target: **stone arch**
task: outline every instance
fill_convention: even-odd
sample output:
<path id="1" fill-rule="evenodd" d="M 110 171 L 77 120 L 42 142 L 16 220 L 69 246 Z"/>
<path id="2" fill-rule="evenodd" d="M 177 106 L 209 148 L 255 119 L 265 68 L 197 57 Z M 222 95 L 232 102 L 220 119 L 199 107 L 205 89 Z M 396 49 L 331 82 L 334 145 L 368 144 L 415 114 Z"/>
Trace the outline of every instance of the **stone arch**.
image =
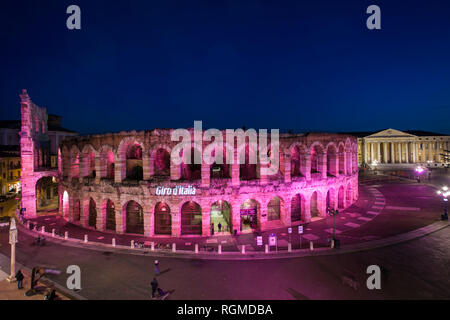
<path id="1" fill-rule="evenodd" d="M 353 143 L 352 146 L 352 158 L 351 156 L 352 162 L 352 173 L 356 173 L 358 169 L 357 149 L 357 144 L 355 143 Z"/>
<path id="2" fill-rule="evenodd" d="M 328 211 L 329 207 L 331 209 L 336 209 L 337 205 L 336 200 L 336 190 L 332 187 L 328 189 L 326 196 L 326 208 Z"/>
<path id="3" fill-rule="evenodd" d="M 125 226 L 125 232 L 135 234 L 144 234 L 144 215 L 143 208 L 137 201 L 133 200 L 128 200 L 124 205 L 122 210 L 123 214 L 123 218 Z"/>
<path id="4" fill-rule="evenodd" d="M 347 138 L 345 144 L 346 162 L 347 174 L 351 174 L 353 169 L 352 166 L 352 149 L 351 142 L 350 138 Z"/>
<path id="5" fill-rule="evenodd" d="M 181 235 L 202 235 L 202 209 L 200 205 L 196 202 L 192 201 L 188 201 L 183 204 L 180 209 L 181 221 Z"/>
<path id="6" fill-rule="evenodd" d="M 337 148 L 335 143 L 330 141 L 327 145 L 326 149 L 327 169 L 327 174 L 331 176 L 337 176 L 338 172 L 338 163 Z"/>
<path id="7" fill-rule="evenodd" d="M 36 204 L 36 212 L 47 211 L 54 211 L 59 209 L 58 184 L 55 177 L 51 176 L 44 176 L 37 180 L 34 187 L 36 196 L 35 200 Z M 68 215 L 68 211 L 64 211 L 64 206 L 62 201 L 61 202 L 63 213 Z M 64 197 L 62 194 L 62 200 L 63 202 Z M 68 210 L 68 206 L 66 209 Z"/>
<path id="8" fill-rule="evenodd" d="M 240 207 L 241 226 L 240 227 L 241 232 L 250 231 L 254 231 L 258 229 L 260 224 L 260 212 L 261 208 L 259 202 L 253 199 L 248 199 L 243 201 Z"/>
<path id="9" fill-rule="evenodd" d="M 83 161 L 82 170 L 82 176 L 84 177 L 88 177 L 95 178 L 96 173 L 95 160 L 98 155 L 98 152 L 94 149 L 92 145 L 88 144 L 83 147 L 82 152 L 82 163 Z"/>
<path id="10" fill-rule="evenodd" d="M 70 155 L 70 173 L 71 177 L 75 178 L 79 178 L 80 176 L 80 152 L 77 146 L 75 145 L 74 144 L 71 148 Z"/>
<path id="11" fill-rule="evenodd" d="M 323 169 L 323 163 L 325 155 L 325 150 L 322 144 L 321 143 L 316 141 L 310 147 L 311 167 L 311 174 L 318 173 L 322 173 Z"/>
<path id="12" fill-rule="evenodd" d="M 68 217 L 69 215 L 69 210 L 70 206 L 69 195 L 66 189 L 63 193 L 62 202 L 62 211 L 63 217 Z"/>
<path id="13" fill-rule="evenodd" d="M 267 220 L 270 221 L 281 220 L 281 217 L 284 216 L 285 212 L 284 200 L 280 197 L 279 196 L 275 196 L 268 202 L 267 207 Z"/>
<path id="14" fill-rule="evenodd" d="M 104 220 L 105 225 L 105 229 L 108 230 L 116 231 L 116 218 L 115 205 L 113 201 L 110 198 L 103 200 L 102 207 L 102 217 Z"/>
<path id="15" fill-rule="evenodd" d="M 218 200 L 211 205 L 210 218 L 211 216 L 211 224 L 213 224 L 215 230 L 219 230 L 218 228 L 219 222 L 221 226 L 221 232 L 229 233 L 233 230 L 232 217 L 232 208 L 229 202 L 222 200 Z"/>
<path id="16" fill-rule="evenodd" d="M 115 159 L 114 152 L 113 148 L 109 145 L 103 145 L 100 149 L 100 178 L 113 179 L 114 179 L 115 175 Z"/>
<path id="17" fill-rule="evenodd" d="M 172 233 L 172 220 L 170 206 L 163 202 L 157 202 L 154 208 L 154 234 L 157 235 L 171 235 Z"/>
<path id="18" fill-rule="evenodd" d="M 340 142 L 338 146 L 338 173 L 342 175 L 346 173 L 345 164 L 346 166 L 345 160 L 346 156 L 345 155 L 345 146 L 343 142 Z"/>
<path id="19" fill-rule="evenodd" d="M 239 159 L 240 152 L 244 152 L 243 149 L 245 148 L 245 163 L 239 165 L 239 168 L 240 180 L 250 180 L 257 179 L 259 175 L 258 168 L 259 168 L 258 161 L 258 154 L 257 150 L 253 150 L 250 145 L 250 144 L 246 142 L 246 143 L 237 150 L 237 159 Z M 256 158 L 257 163 L 253 164 L 250 163 L 250 160 Z"/>
<path id="20" fill-rule="evenodd" d="M 122 180 L 126 179 L 137 180 L 143 180 L 143 159 L 142 157 L 145 153 L 145 149 L 144 144 L 141 140 L 134 137 L 126 137 L 121 141 L 117 150 L 115 165 L 118 165 L 120 169 L 119 172 Z"/>
<path id="21" fill-rule="evenodd" d="M 306 176 L 306 158 L 307 150 L 306 146 L 302 143 L 298 142 L 294 142 L 289 148 L 289 152 L 291 160 L 291 175 L 292 177 L 299 176 Z"/>
<path id="22" fill-rule="evenodd" d="M 294 195 L 291 200 L 291 221 L 292 223 L 304 220 L 305 210 L 305 203 L 306 199 L 305 199 L 304 195 L 299 193 L 299 194 Z"/>
<path id="23" fill-rule="evenodd" d="M 232 146 L 230 146 L 225 143 L 224 144 L 222 154 L 222 163 L 218 163 L 215 161 L 209 166 L 210 172 L 210 177 L 214 179 L 231 178 L 231 174 L 232 170 L 231 163 L 227 163 L 227 153 L 229 149 Z M 215 151 L 217 150 L 212 150 L 211 155 L 212 158 L 215 159 Z M 233 152 L 233 156 L 234 158 L 234 154 Z M 231 161 L 232 157 L 230 157 Z"/>
<path id="24" fill-rule="evenodd" d="M 161 144 L 158 145 L 154 146 L 150 153 L 150 165 L 151 175 L 160 176 L 170 176 L 171 156 L 171 147 Z"/>
<path id="25" fill-rule="evenodd" d="M 183 148 L 180 152 L 180 157 L 181 155 L 183 160 L 180 165 L 181 177 L 182 180 L 187 180 L 189 181 L 201 179 L 201 168 L 202 164 L 196 164 L 194 160 L 195 160 L 195 153 L 202 155 L 201 150 L 196 147 L 197 146 L 192 145 L 190 154 L 191 160 L 190 158 L 190 163 L 185 163 L 187 162 L 185 158 L 185 156 L 183 156 Z"/>
<path id="26" fill-rule="evenodd" d="M 310 201 L 310 212 L 311 218 L 316 218 L 322 215 L 320 201 L 321 203 L 321 193 L 320 195 L 319 191 L 316 190 L 311 194 Z"/>

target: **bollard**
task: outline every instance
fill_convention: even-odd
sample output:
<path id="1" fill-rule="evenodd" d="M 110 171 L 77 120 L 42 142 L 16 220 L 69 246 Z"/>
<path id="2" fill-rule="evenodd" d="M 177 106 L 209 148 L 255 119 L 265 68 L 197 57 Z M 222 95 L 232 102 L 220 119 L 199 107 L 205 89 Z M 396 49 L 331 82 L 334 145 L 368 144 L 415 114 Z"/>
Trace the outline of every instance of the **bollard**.
<path id="1" fill-rule="evenodd" d="M 290 243 L 288 243 L 288 252 L 291 252 L 292 250 L 292 244 Z"/>
<path id="2" fill-rule="evenodd" d="M 265 252 L 266 254 L 269 253 L 269 247 L 267 243 L 265 246 Z"/>
<path id="3" fill-rule="evenodd" d="M 52 229 L 52 237 L 55 237 L 55 229 Z"/>
<path id="4" fill-rule="evenodd" d="M 131 248 L 134 248 L 134 240 L 131 240 Z"/>
<path id="5" fill-rule="evenodd" d="M 244 254 L 245 254 L 245 245 L 242 245 L 241 253 Z"/>
<path id="6" fill-rule="evenodd" d="M 310 241 L 310 250 L 313 251 L 314 250 L 314 246 L 312 241 Z"/>
<path id="7" fill-rule="evenodd" d="M 334 248 L 334 238 L 333 240 L 332 238 L 330 247 L 333 248 Z"/>
<path id="8" fill-rule="evenodd" d="M 84 237 L 84 242 L 86 242 L 87 244 L 88 240 L 88 236 L 86 233 Z"/>
<path id="9" fill-rule="evenodd" d="M 155 244 L 153 241 L 151 244 L 151 251 L 154 251 L 155 249 Z"/>
<path id="10" fill-rule="evenodd" d="M 41 233 L 45 233 L 45 226 L 42 226 L 41 231 Z"/>
<path id="11" fill-rule="evenodd" d="M 198 247 L 198 243 L 196 243 L 195 246 L 195 253 L 198 253 L 199 252 Z"/>
<path id="12" fill-rule="evenodd" d="M 173 243 L 172 248 L 172 252 L 176 252 L 176 243 Z"/>
<path id="13" fill-rule="evenodd" d="M 222 246 L 220 243 L 218 246 L 218 254 L 222 254 Z"/>
<path id="14" fill-rule="evenodd" d="M 64 237 L 67 241 L 68 237 L 68 231 L 65 231 L 65 236 Z"/>
<path id="15" fill-rule="evenodd" d="M 26 224 L 27 229 L 30 229 L 30 221 L 27 221 L 27 226 Z"/>
<path id="16" fill-rule="evenodd" d="M 116 246 L 116 242 L 115 238 L 112 238 L 112 246 L 115 247 Z"/>

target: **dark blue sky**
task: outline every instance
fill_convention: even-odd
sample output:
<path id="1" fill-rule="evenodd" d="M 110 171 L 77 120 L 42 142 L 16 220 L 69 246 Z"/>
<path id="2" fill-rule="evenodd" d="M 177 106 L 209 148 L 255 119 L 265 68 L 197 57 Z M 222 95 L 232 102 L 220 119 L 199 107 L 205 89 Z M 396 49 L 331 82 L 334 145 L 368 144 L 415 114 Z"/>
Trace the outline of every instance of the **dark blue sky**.
<path id="1" fill-rule="evenodd" d="M 36 104 L 47 107 L 49 113 L 63 115 L 63 126 L 84 133 L 92 133 L 161 127 L 192 127 L 194 120 L 203 120 L 204 128 L 276 128 L 303 131 L 364 131 L 391 127 L 399 129 L 416 129 L 450 133 L 450 1 L 348 1 L 327 0 L 291 1 L 220 0 L 192 1 L 129 1 L 82 1 L 76 0 L 34 1 L 8 0 L 0 3 L 0 119 L 19 119 L 19 91 L 25 87 Z M 82 15 L 82 31 L 69 31 L 66 27 L 66 7 L 72 4 L 80 5 Z M 380 5 L 382 14 L 382 30 L 369 31 L 366 27 L 366 8 L 371 4 Z"/>

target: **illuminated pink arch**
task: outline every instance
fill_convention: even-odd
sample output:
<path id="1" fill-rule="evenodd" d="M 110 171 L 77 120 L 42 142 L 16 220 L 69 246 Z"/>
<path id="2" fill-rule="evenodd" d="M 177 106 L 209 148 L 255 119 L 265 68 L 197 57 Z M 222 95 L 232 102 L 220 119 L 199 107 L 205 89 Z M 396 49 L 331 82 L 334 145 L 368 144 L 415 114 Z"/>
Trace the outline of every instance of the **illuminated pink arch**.
<path id="1" fill-rule="evenodd" d="M 69 210 L 70 206 L 69 201 L 69 195 L 67 191 L 68 190 L 64 190 L 62 198 L 62 209 L 63 217 L 67 218 L 68 216 L 69 218 Z"/>
<path id="2" fill-rule="evenodd" d="M 259 167 L 258 150 L 254 150 L 247 141 L 241 146 L 236 150 L 236 160 L 238 160 L 240 156 L 241 152 L 245 152 L 245 163 L 239 165 L 239 175 L 241 180 L 250 180 L 259 178 Z M 250 164 L 250 159 L 256 159 L 256 164 Z"/>
<path id="3" fill-rule="evenodd" d="M 98 174 L 96 170 L 95 162 L 98 157 L 98 153 L 92 145 L 88 144 L 83 147 L 82 152 L 82 176 L 85 177 L 94 177 L 94 174 Z"/>
<path id="4" fill-rule="evenodd" d="M 144 213 L 143 206 L 137 200 L 131 199 L 127 201 L 122 205 L 122 222 L 123 232 L 127 233 L 138 234 L 144 234 Z"/>
<path id="5" fill-rule="evenodd" d="M 120 170 L 115 172 L 120 174 L 119 178 L 120 181 L 124 180 L 127 176 L 127 153 L 131 147 L 138 146 L 141 148 L 143 158 L 147 151 L 146 152 L 145 146 L 142 140 L 132 136 L 123 138 L 118 147 L 117 151 L 115 164 Z M 144 160 L 144 158 L 141 159 Z"/>
<path id="6" fill-rule="evenodd" d="M 326 147 L 326 151 L 327 169 L 327 174 L 331 176 L 337 176 L 338 174 L 339 167 L 338 162 L 338 154 L 337 156 L 338 149 L 335 143 L 333 142 L 329 142 Z"/>
<path id="7" fill-rule="evenodd" d="M 286 155 L 287 153 L 290 157 L 291 164 L 290 168 L 291 172 L 291 177 L 302 176 L 306 177 L 307 173 L 310 169 L 307 165 L 307 157 L 309 157 L 309 151 L 307 147 L 304 143 L 298 142 L 293 142 L 285 152 Z"/>
<path id="8" fill-rule="evenodd" d="M 190 164 L 185 162 L 187 162 L 187 160 L 184 154 L 183 155 L 184 150 L 182 149 L 180 150 L 180 154 L 182 161 L 179 166 L 179 173 L 180 179 L 185 180 L 194 180 L 201 179 L 201 168 L 202 164 L 196 164 L 194 163 L 195 157 L 195 153 L 202 155 L 202 152 L 199 147 L 192 143 L 191 146 L 190 155 L 191 157 Z"/>
<path id="9" fill-rule="evenodd" d="M 346 194 L 346 204 L 347 208 L 349 206 L 353 203 L 353 192 L 352 185 L 351 181 L 347 183 Z"/>
<path id="10" fill-rule="evenodd" d="M 115 205 L 114 201 L 109 198 L 102 199 L 101 212 L 102 227 L 101 229 L 116 231 L 116 218 Z"/>
<path id="11" fill-rule="evenodd" d="M 338 170 L 339 174 L 346 174 L 346 165 L 345 161 L 346 157 L 345 149 L 345 145 L 343 141 L 340 141 L 338 145 Z"/>
<path id="12" fill-rule="evenodd" d="M 203 149 L 203 162 L 202 166 L 208 170 L 209 170 L 209 177 L 214 179 L 214 174 L 213 170 L 215 167 L 219 167 L 223 170 L 223 175 L 218 178 L 230 178 L 232 171 L 232 165 L 231 161 L 235 162 L 236 157 L 236 153 L 232 146 L 228 142 L 223 142 L 222 153 L 222 164 L 219 164 L 214 161 L 211 165 L 206 163 L 205 159 L 209 156 L 214 160 L 215 160 L 215 149 L 211 150 L 211 156 L 206 153 L 207 152 L 206 148 L 212 143 L 207 144 Z M 230 158 L 230 163 L 227 163 L 227 157 Z M 228 157 L 227 153 L 229 154 Z"/>
<path id="13" fill-rule="evenodd" d="M 164 155 L 168 155 L 169 159 L 169 162 L 167 170 L 168 170 L 168 174 L 163 174 L 166 175 L 170 175 L 171 158 L 171 154 L 172 150 L 169 145 L 163 144 L 159 144 L 152 146 L 150 149 L 150 153 L 149 158 L 150 162 L 149 164 L 150 176 L 157 175 L 166 171 L 166 169 L 162 169 L 162 163 L 158 163 L 164 161 L 164 159 L 160 159 L 162 155 L 160 151 L 163 150 Z"/>
<path id="14" fill-rule="evenodd" d="M 324 161 L 326 156 L 325 152 L 325 148 L 321 142 L 316 141 L 311 144 L 309 151 L 311 162 L 311 173 L 323 173 L 324 168 L 323 167 Z"/>
<path id="15" fill-rule="evenodd" d="M 291 199 L 291 223 L 294 223 L 300 221 L 306 221 L 306 207 L 305 207 L 307 199 L 306 199 L 305 195 L 301 193 L 296 193 Z"/>
<path id="16" fill-rule="evenodd" d="M 70 152 L 70 176 L 73 178 L 79 178 L 80 176 L 80 151 L 76 145 L 72 145 Z"/>
<path id="17" fill-rule="evenodd" d="M 100 173 L 99 171 L 100 178 L 103 178 L 114 179 L 115 173 L 115 155 L 114 150 L 110 145 L 106 144 L 107 145 L 102 145 L 99 152 L 100 156 Z"/>
<path id="18" fill-rule="evenodd" d="M 280 220 L 285 217 L 285 206 L 284 201 L 282 197 L 278 195 L 276 195 L 270 199 L 267 203 L 266 208 L 267 206 L 267 220 L 269 221 Z"/>
<path id="19" fill-rule="evenodd" d="M 323 199 L 323 195 L 321 191 L 319 190 L 314 190 L 311 194 L 309 199 L 310 209 L 310 217 L 312 218 L 317 217 L 321 217 L 325 216 L 324 206 Z"/>

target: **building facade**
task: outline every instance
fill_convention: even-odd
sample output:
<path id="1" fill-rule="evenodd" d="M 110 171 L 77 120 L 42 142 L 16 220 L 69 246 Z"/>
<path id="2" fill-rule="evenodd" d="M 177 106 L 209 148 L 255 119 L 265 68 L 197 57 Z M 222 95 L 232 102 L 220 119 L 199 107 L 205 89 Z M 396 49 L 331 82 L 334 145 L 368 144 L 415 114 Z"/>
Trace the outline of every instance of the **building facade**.
<path id="1" fill-rule="evenodd" d="M 405 167 L 412 167 L 419 164 L 429 167 L 442 167 L 448 165 L 448 159 L 446 155 L 450 149 L 450 136 L 441 134 L 422 131 L 401 131 L 393 129 L 387 129 L 378 132 L 370 133 L 354 133 L 358 138 L 358 164 L 372 166 L 375 164 L 381 167 L 385 166 L 390 167 L 400 166 Z"/>
<path id="2" fill-rule="evenodd" d="M 21 174 L 20 180 L 22 192 L 21 199 L 21 204 L 26 216 L 36 216 L 37 210 L 42 209 L 58 209 L 59 201 L 57 190 L 58 164 L 57 157 L 58 145 L 64 138 L 78 135 L 74 132 L 60 127 L 61 121 L 61 117 L 52 115 L 48 115 L 46 109 L 35 105 L 30 98 L 26 90 L 23 90 L 20 95 L 21 111 L 20 132 L 18 132 L 20 139 Z"/>
<path id="3" fill-rule="evenodd" d="M 19 146 L 8 146 L 0 145 L 0 195 L 5 196 L 8 192 L 12 192 L 16 193 L 21 191 L 20 181 L 21 171 L 21 166 Z"/>

